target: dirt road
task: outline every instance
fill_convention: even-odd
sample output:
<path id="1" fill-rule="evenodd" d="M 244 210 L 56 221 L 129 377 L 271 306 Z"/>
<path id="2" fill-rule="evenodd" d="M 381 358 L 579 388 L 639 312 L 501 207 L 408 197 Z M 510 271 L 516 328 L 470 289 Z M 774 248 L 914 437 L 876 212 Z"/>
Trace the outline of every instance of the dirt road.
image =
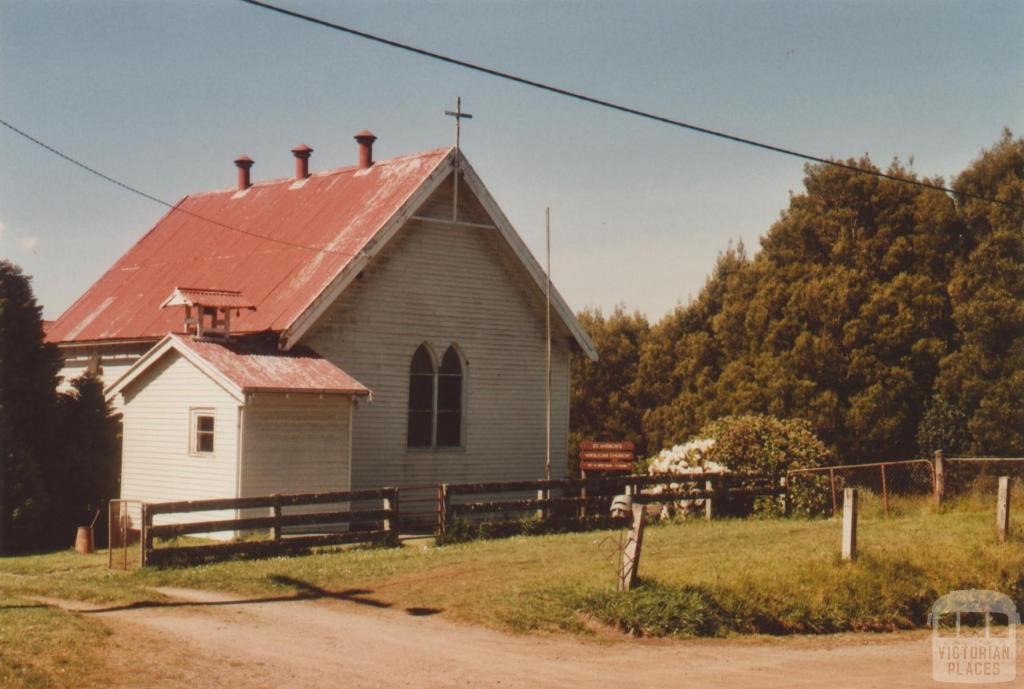
<path id="1" fill-rule="evenodd" d="M 678 689 L 690 687 L 751 688 L 932 687 L 929 637 L 924 634 L 778 639 L 765 641 L 719 640 L 684 642 L 608 639 L 596 641 L 559 637 L 514 636 L 448 621 L 422 609 L 384 609 L 369 595 L 354 590 L 328 600 L 247 600 L 221 594 L 177 589 L 160 589 L 176 601 L 168 606 L 88 611 L 112 629 L 128 687 L 167 688 L 245 687 L 249 689 L 389 688 L 488 687 L 543 689 L 617 686 Z"/>

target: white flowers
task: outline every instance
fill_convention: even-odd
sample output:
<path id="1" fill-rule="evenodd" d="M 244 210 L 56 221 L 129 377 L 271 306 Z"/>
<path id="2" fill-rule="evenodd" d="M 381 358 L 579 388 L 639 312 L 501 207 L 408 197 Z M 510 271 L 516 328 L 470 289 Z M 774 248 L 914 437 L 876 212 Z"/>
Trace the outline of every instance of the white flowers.
<path id="1" fill-rule="evenodd" d="M 707 458 L 715 444 L 714 438 L 698 438 L 663 450 L 650 461 L 648 473 L 653 476 L 686 476 L 690 477 L 709 474 L 722 474 L 730 472 L 726 467 Z M 704 499 L 683 499 L 663 504 L 661 518 L 667 520 L 678 514 L 684 518 L 697 514 L 704 509 Z M 648 491 L 654 495 L 680 490 L 689 491 L 701 486 L 699 482 L 696 486 L 692 481 L 677 482 L 651 487 Z"/>
<path id="2" fill-rule="evenodd" d="M 709 459 L 708 455 L 715 444 L 715 440 L 708 438 L 698 438 L 662 451 L 651 460 L 648 471 L 650 475 L 689 475 L 711 473 L 728 473 L 727 468 Z"/>

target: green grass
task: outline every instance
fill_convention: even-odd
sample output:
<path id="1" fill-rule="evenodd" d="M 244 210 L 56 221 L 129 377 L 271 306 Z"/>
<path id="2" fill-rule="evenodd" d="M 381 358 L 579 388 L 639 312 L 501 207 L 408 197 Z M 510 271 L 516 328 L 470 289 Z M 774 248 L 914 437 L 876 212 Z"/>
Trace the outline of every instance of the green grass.
<path id="1" fill-rule="evenodd" d="M 431 548 L 370 549 L 126 573 L 107 571 L 105 555 L 81 556 L 69 552 L 0 560 L 0 628 L 41 625 L 55 634 L 86 638 L 102 633 L 95 622 L 45 608 L 5 609 L 6 601 L 46 596 L 112 604 L 161 599 L 152 586 L 177 586 L 229 591 L 259 597 L 329 595 L 420 614 L 436 612 L 457 620 L 518 632 L 588 632 L 594 619 L 638 635 L 711 636 L 752 633 L 786 634 L 908 629 L 925 625 L 928 606 L 940 595 L 958 588 L 990 588 L 1008 593 L 1024 608 L 1024 549 L 1020 538 L 1009 544 L 994 543 L 994 500 L 988 496 L 963 498 L 940 512 L 928 500 L 893 499 L 888 518 L 875 497 L 864 495 L 859 535 L 860 557 L 856 564 L 839 560 L 840 520 L 747 520 L 697 521 L 647 528 L 641 569 L 642 587 L 626 595 L 615 594 L 614 531 L 520 537 Z M 15 638 L 5 653 L 28 659 L 38 652 L 50 653 L 51 642 L 39 634 Z"/>
<path id="2" fill-rule="evenodd" d="M 0 687 L 39 689 L 50 687 L 81 687 L 104 686 L 102 673 L 104 644 L 109 635 L 105 628 L 75 615 L 27 599 L 9 598 L 0 595 Z"/>

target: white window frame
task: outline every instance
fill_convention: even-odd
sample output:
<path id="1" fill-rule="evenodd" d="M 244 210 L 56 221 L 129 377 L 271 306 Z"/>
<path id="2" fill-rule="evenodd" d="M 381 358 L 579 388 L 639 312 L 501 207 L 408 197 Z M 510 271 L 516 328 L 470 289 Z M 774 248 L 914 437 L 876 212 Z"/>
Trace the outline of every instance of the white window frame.
<path id="1" fill-rule="evenodd" d="M 217 426 L 215 409 L 204 407 L 190 408 L 189 439 L 189 455 L 199 457 L 210 457 L 215 455 L 217 447 L 216 437 L 217 435 Z M 212 433 L 214 442 L 212 451 L 203 451 L 199 449 L 198 436 L 199 433 L 198 422 L 199 417 L 209 417 L 213 419 L 214 425 L 214 429 Z"/>

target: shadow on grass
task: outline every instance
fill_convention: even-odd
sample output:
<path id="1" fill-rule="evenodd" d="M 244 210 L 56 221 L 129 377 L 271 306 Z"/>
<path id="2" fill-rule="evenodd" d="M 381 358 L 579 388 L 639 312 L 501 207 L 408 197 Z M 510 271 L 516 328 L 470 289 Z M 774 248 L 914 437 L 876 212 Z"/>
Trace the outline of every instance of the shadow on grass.
<path id="1" fill-rule="evenodd" d="M 0 605 L 0 612 L 14 610 L 30 609 L 45 608 L 50 607 L 41 603 L 36 604 L 22 604 Z"/>
<path id="2" fill-rule="evenodd" d="M 331 591 L 297 579 L 280 575 L 269 577 L 274 583 L 294 589 L 295 593 L 291 595 L 286 595 L 216 601 L 140 601 L 124 605 L 80 611 L 86 614 L 106 613 L 151 608 L 185 608 L 216 607 L 253 604 L 293 602 L 327 599 L 344 601 L 380 609 L 389 609 L 393 607 L 392 603 L 370 597 L 373 591 L 368 589 L 352 588 L 339 591 Z M 419 607 L 411 607 L 404 610 L 411 616 L 427 616 L 441 613 L 442 609 Z"/>

